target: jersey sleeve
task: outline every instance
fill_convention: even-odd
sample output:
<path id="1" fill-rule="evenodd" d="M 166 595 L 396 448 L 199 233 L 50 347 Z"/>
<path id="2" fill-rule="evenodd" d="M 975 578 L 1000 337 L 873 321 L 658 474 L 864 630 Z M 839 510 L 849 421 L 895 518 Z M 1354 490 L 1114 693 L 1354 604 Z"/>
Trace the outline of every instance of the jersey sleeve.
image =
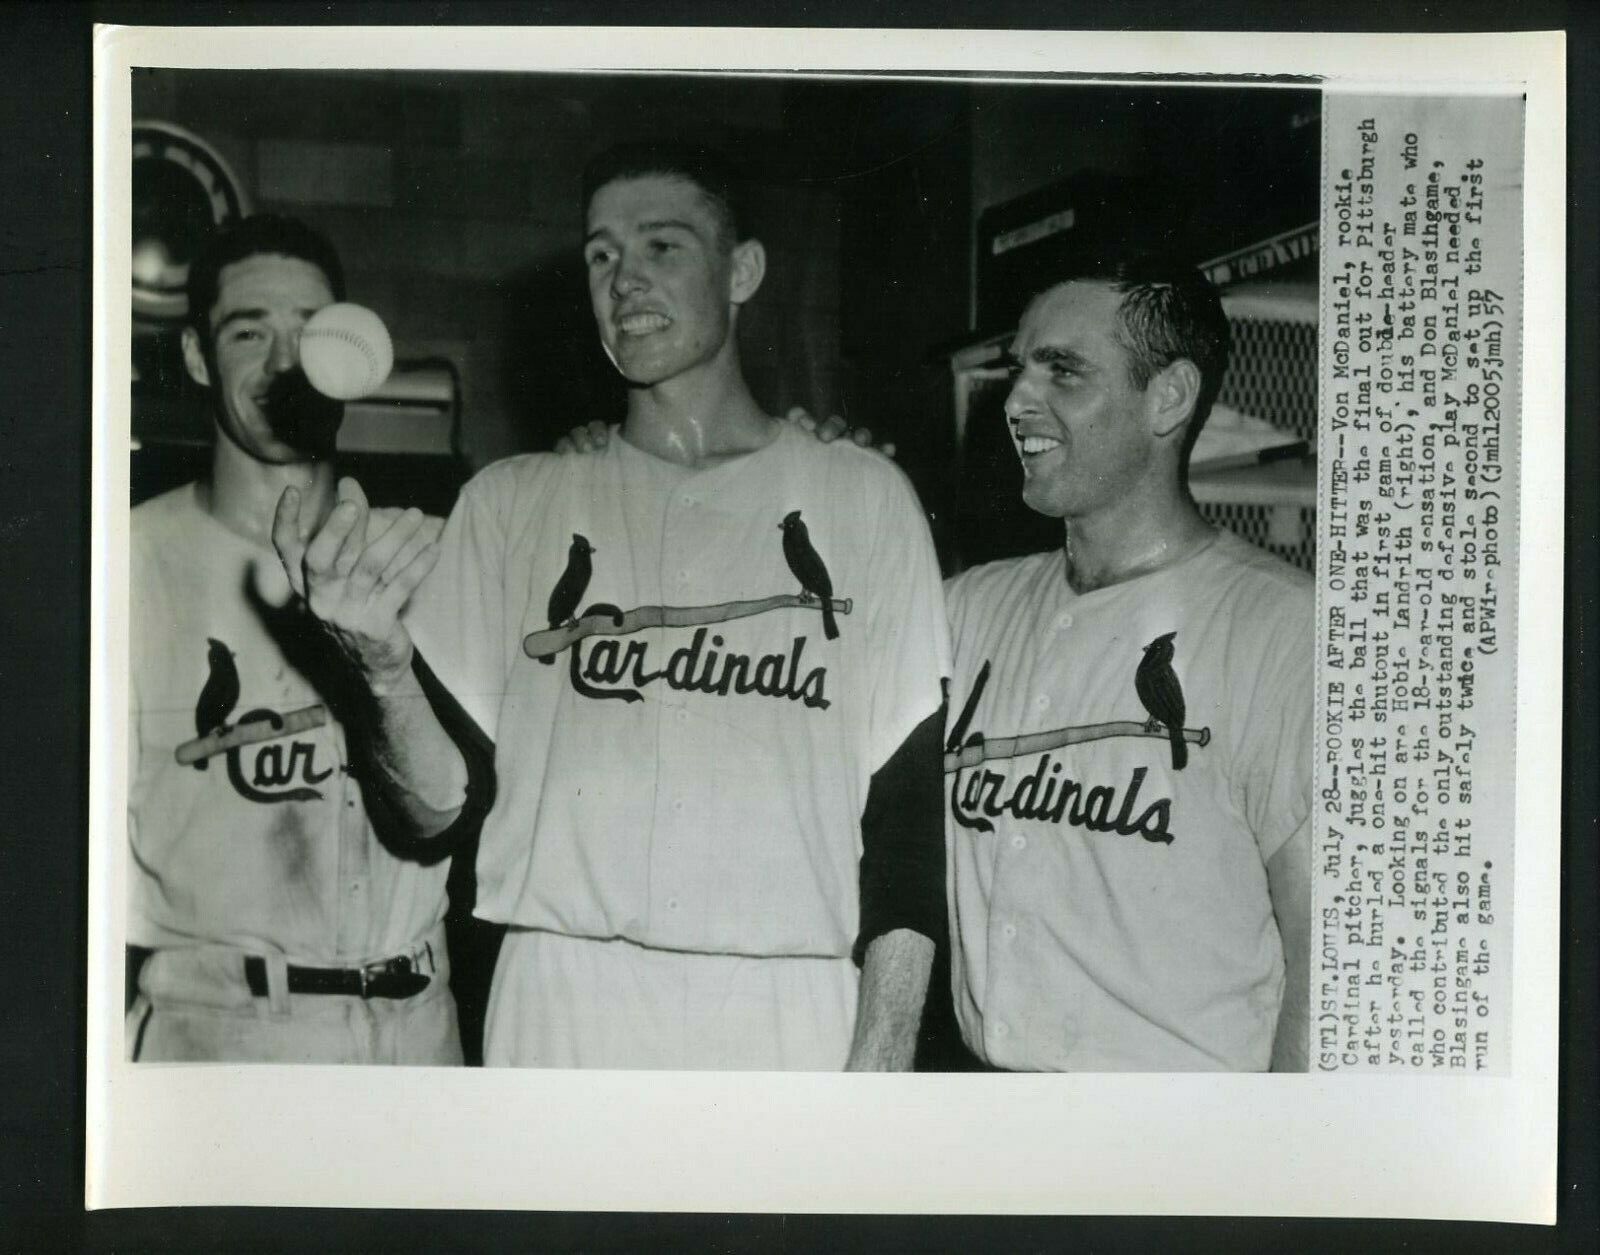
<path id="1" fill-rule="evenodd" d="M 943 597 L 953 664 L 955 650 L 964 636 L 968 594 L 976 577 L 976 567 L 951 577 L 943 582 Z"/>
<path id="2" fill-rule="evenodd" d="M 870 562 L 869 621 L 871 695 L 867 733 L 870 771 L 875 772 L 890 759 L 922 721 L 939 709 L 943 701 L 942 680 L 950 675 L 950 645 L 939 569 L 928 525 L 908 480 L 896 468 L 888 468 L 893 476 L 883 492 L 884 507 L 879 515 Z"/>
<path id="3" fill-rule="evenodd" d="M 1248 733 L 1243 744 L 1243 807 L 1264 863 L 1309 819 L 1312 788 L 1314 665 L 1314 618 L 1310 600 L 1296 598 L 1281 611 L 1260 655 L 1259 679 L 1251 692 L 1250 707 L 1244 714 Z"/>
<path id="4" fill-rule="evenodd" d="M 507 667 L 505 660 L 506 584 L 504 574 L 506 495 L 510 485 L 492 467 L 471 481 L 463 490 L 443 530 L 440 559 L 406 609 L 404 619 L 416 645 L 432 672 L 491 741 L 496 737 L 501 699 L 506 687 Z"/>

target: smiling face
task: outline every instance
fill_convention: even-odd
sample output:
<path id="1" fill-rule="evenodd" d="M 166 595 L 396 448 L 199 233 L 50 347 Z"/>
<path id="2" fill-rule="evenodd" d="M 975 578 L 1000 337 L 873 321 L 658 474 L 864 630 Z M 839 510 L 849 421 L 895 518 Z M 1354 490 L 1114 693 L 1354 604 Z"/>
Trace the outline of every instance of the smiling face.
<path id="1" fill-rule="evenodd" d="M 209 350 L 193 327 L 184 332 L 185 363 L 191 376 L 213 393 L 216 422 L 224 435 L 247 454 L 262 462 L 288 465 L 328 451 L 342 408 L 292 385 L 298 379 L 300 331 L 313 313 L 335 300 L 328 280 L 319 267 L 304 259 L 273 254 L 256 254 L 224 266 L 218 276 L 217 297 L 208 315 Z M 316 411 L 319 422 L 307 423 L 300 412 L 287 422 L 284 409 Z"/>
<path id="2" fill-rule="evenodd" d="M 653 387 L 733 353 L 732 331 L 736 308 L 753 294 L 761 279 L 759 245 L 753 240 L 730 246 L 723 236 L 722 221 L 701 191 L 692 181 L 672 174 L 619 178 L 597 189 L 589 204 L 584 252 L 592 304 L 603 345 L 620 372 L 634 385 Z"/>
<path id="3" fill-rule="evenodd" d="M 1048 516 L 1073 519 L 1123 503 L 1151 472 L 1157 455 L 1157 441 L 1152 435 L 1150 391 L 1132 385 L 1129 354 L 1116 337 L 1121 295 L 1106 283 L 1085 281 L 1062 284 L 1037 296 L 1024 315 L 1011 349 L 1015 375 L 1004 409 L 1025 475 L 1023 497 L 1030 508 Z"/>

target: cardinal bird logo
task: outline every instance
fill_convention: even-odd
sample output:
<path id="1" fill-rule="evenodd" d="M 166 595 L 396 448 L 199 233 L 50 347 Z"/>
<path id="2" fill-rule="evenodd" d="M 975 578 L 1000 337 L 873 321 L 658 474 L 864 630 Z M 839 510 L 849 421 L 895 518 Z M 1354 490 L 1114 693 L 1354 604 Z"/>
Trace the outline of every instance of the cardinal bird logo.
<path id="1" fill-rule="evenodd" d="M 558 628 L 575 622 L 576 613 L 590 582 L 592 574 L 591 555 L 596 551 L 585 536 L 574 532 L 569 548 L 567 566 L 551 593 L 547 606 L 547 616 L 551 629 Z M 553 654 L 540 659 L 546 665 L 553 663 Z"/>
<path id="2" fill-rule="evenodd" d="M 839 633 L 831 600 L 833 587 L 826 565 L 811 543 L 807 527 L 801 518 L 801 511 L 795 510 L 785 516 L 780 526 L 783 532 L 783 551 L 789 567 L 808 595 L 819 599 L 825 636 L 829 640 L 837 639 Z"/>
<path id="3" fill-rule="evenodd" d="M 208 656 L 209 674 L 198 698 L 195 710 L 195 723 L 197 735 L 203 737 L 223 727 L 240 698 L 240 682 L 232 653 L 225 644 L 213 638 L 208 638 Z M 195 762 L 195 769 L 203 771 L 207 769 L 207 761 L 203 758 Z"/>
<path id="4" fill-rule="evenodd" d="M 1169 632 L 1156 638 L 1143 648 L 1144 656 L 1138 666 L 1135 677 L 1136 692 L 1149 717 L 1148 730 L 1153 731 L 1165 726 L 1170 739 L 1173 771 L 1183 770 L 1187 763 L 1188 753 L 1184 735 L 1185 701 L 1181 686 L 1172 666 L 1174 655 L 1174 633 Z"/>

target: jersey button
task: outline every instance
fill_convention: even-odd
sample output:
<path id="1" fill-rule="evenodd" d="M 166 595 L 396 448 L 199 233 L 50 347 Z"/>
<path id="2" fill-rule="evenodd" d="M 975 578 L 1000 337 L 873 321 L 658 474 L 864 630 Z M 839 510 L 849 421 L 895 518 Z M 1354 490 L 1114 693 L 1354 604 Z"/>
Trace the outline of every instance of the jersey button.
<path id="1" fill-rule="evenodd" d="M 1073 616 L 1069 613 L 1063 613 L 1058 618 L 1056 622 L 1056 626 L 1058 630 L 1065 630 L 1070 628 L 1073 623 Z"/>
<path id="2" fill-rule="evenodd" d="M 1039 694 L 1035 700 L 1036 707 L 1041 711 L 1047 710 L 1051 704 L 1051 700 L 1048 694 Z"/>
<path id="3" fill-rule="evenodd" d="M 1027 842 L 1025 836 L 1018 834 L 1011 837 L 1011 844 L 1014 849 L 1020 851 L 1025 849 Z"/>
<path id="4" fill-rule="evenodd" d="M 1003 1022 L 998 1022 L 994 1024 L 992 1031 L 995 1037 L 1003 1039 L 1009 1035 L 1009 1026 Z"/>
<path id="5" fill-rule="evenodd" d="M 679 907 L 678 899 L 674 898 L 669 898 L 666 904 L 669 911 L 677 911 Z"/>
<path id="6" fill-rule="evenodd" d="M 1015 925 L 1008 922 L 1002 926 L 1002 934 L 1007 940 L 1011 940 L 1015 938 L 1017 934 L 1017 929 Z"/>

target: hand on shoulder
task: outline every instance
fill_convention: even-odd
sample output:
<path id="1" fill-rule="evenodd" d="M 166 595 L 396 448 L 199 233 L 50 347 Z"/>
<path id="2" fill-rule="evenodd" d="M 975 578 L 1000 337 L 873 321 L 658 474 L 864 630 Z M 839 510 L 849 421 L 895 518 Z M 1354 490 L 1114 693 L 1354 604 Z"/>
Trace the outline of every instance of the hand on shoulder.
<path id="1" fill-rule="evenodd" d="M 872 430 L 866 426 L 850 427 L 840 415 L 832 415 L 820 422 L 803 407 L 794 405 L 784 416 L 784 420 L 810 432 L 822 443 L 829 444 L 842 437 L 846 438 L 859 447 L 879 452 L 893 460 L 897 448 L 893 442 L 874 443 Z"/>
<path id="2" fill-rule="evenodd" d="M 610 427 L 604 422 L 598 419 L 574 428 L 556 441 L 552 451 L 560 455 L 597 453 L 607 449 L 610 439 Z"/>
<path id="3" fill-rule="evenodd" d="M 833 415 L 820 422 L 801 406 L 794 406 L 781 419 L 809 432 L 821 443 L 828 444 L 843 437 L 860 447 L 877 451 L 892 460 L 897 448 L 893 442 L 874 443 L 873 434 L 870 428 L 863 426 L 852 428 L 839 415 Z M 561 455 L 602 453 L 609 445 L 611 434 L 609 426 L 598 419 L 574 428 L 555 442 L 552 451 Z"/>

